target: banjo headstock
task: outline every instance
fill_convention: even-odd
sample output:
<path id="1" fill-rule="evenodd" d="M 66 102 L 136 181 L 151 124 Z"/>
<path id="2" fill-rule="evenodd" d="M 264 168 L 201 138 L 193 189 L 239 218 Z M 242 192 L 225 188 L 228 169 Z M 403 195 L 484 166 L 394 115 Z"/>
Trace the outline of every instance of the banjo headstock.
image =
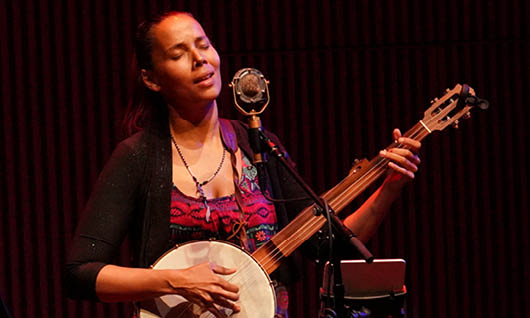
<path id="1" fill-rule="evenodd" d="M 487 101 L 479 98 L 474 95 L 474 90 L 466 84 L 458 84 L 452 89 L 447 89 L 444 95 L 439 98 L 434 98 L 431 102 L 432 105 L 424 112 L 424 117 L 420 122 L 429 133 L 436 130 L 440 131 L 451 125 L 457 129 L 461 119 L 466 119 L 470 117 L 470 111 L 473 107 L 477 106 L 482 109 L 486 109 L 490 106 Z"/>

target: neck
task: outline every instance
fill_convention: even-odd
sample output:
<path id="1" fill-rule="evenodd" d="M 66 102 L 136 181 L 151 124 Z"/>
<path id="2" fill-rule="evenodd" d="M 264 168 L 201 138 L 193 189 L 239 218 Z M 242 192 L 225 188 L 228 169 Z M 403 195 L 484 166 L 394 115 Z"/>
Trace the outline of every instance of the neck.
<path id="1" fill-rule="evenodd" d="M 169 106 L 169 121 L 171 133 L 177 142 L 187 148 L 197 148 L 202 147 L 205 143 L 216 140 L 219 136 L 219 126 L 217 105 L 215 100 L 205 107 L 187 108 L 186 109 Z"/>

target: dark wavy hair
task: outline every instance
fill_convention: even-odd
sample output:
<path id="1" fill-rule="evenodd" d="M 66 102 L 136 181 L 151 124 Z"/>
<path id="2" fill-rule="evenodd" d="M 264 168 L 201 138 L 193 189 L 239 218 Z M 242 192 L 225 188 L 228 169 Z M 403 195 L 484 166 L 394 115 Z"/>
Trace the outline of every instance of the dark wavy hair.
<path id="1" fill-rule="evenodd" d="M 161 111 L 165 111 L 166 104 L 162 96 L 157 92 L 151 90 L 146 87 L 142 79 L 141 72 L 142 69 L 151 70 L 153 66 L 152 55 L 153 39 L 150 32 L 153 26 L 157 25 L 167 17 L 179 15 L 186 15 L 193 17 L 190 13 L 179 11 L 168 11 L 153 16 L 138 25 L 135 36 L 134 43 L 134 50 L 132 68 L 132 76 L 134 80 L 132 93 L 129 101 L 128 106 L 122 121 L 122 129 L 126 136 L 129 136 L 150 124 L 156 112 Z"/>

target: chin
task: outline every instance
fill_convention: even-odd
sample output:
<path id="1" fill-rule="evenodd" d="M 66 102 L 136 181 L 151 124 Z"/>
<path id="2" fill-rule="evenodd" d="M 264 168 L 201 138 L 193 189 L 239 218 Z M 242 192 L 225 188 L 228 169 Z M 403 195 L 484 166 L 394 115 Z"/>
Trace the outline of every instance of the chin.
<path id="1" fill-rule="evenodd" d="M 215 99 L 220 95 L 221 89 L 221 83 L 219 80 L 219 82 L 213 85 L 208 91 L 209 95 L 210 95 Z"/>
<path id="2" fill-rule="evenodd" d="M 208 102 L 208 103 L 213 101 L 217 99 L 220 94 L 220 90 L 215 90 L 211 89 L 213 90 L 209 92 L 205 92 L 201 97 L 201 100 Z"/>

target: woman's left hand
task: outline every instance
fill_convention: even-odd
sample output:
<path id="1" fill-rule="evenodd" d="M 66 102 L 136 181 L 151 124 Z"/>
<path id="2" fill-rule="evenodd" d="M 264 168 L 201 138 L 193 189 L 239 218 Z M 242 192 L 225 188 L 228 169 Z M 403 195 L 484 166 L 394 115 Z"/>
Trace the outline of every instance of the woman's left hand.
<path id="1" fill-rule="evenodd" d="M 418 166 L 421 161 L 418 154 L 421 144 L 419 141 L 406 137 L 402 137 L 400 130 L 396 128 L 393 132 L 393 139 L 406 146 L 406 148 L 393 148 L 387 151 L 382 149 L 380 152 L 380 156 L 384 157 L 390 160 L 387 166 L 393 170 L 393 171 L 387 178 L 385 183 L 389 186 L 396 190 L 400 189 L 409 181 L 415 177 L 415 174 L 418 170 Z"/>

